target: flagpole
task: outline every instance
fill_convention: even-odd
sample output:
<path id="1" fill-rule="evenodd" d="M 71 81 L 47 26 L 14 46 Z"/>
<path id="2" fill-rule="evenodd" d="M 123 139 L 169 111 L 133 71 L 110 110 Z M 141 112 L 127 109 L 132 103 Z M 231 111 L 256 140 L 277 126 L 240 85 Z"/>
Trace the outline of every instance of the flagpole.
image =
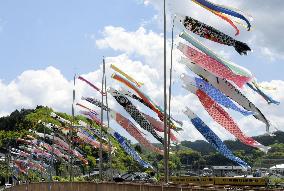
<path id="1" fill-rule="evenodd" d="M 111 149 L 111 142 L 110 137 L 111 137 L 108 133 L 108 138 L 109 154 L 108 152 L 109 156 L 109 167 L 111 172 L 110 175 L 110 179 L 112 182 L 113 178 L 112 162 Z M 104 86 L 105 84 L 104 90 L 106 94 L 105 93 L 106 100 L 106 104 L 107 108 L 109 108 L 108 103 L 108 96 L 106 92 L 107 92 L 106 89 L 107 84 L 106 79 L 106 75 L 105 78 L 105 82 Z M 107 110 L 107 129 L 109 129 L 109 110 Z M 104 62 L 105 64 L 105 61 Z"/>
<path id="2" fill-rule="evenodd" d="M 99 157 L 99 173 L 100 179 L 102 182 L 102 137 L 103 121 L 103 107 L 101 107 L 101 119 L 100 136 L 100 140 Z M 105 68 L 105 61 L 103 57 L 103 73 L 102 78 L 101 95 L 101 101 L 103 106 L 104 97 L 103 99 L 104 93 L 103 95 L 104 91 L 104 84 Z"/>
<path id="3" fill-rule="evenodd" d="M 164 171 L 165 183 L 168 183 L 168 151 L 167 132 L 168 134 L 167 125 L 167 92 L 166 94 L 167 89 L 166 72 L 167 72 L 166 67 L 167 66 L 166 61 L 166 0 L 164 0 L 163 4 L 163 8 L 164 12 L 163 11 L 164 17 Z"/>
<path id="4" fill-rule="evenodd" d="M 171 54 L 170 67 L 170 76 L 169 93 L 169 102 L 168 106 L 169 110 L 169 119 L 171 119 L 171 104 L 172 88 L 172 78 L 173 62 L 173 52 L 174 32 L 175 16 L 174 17 L 172 23 L 171 40 L 171 51 L 170 56 Z M 169 158 L 170 146 L 171 141 L 170 138 L 170 125 L 169 123 L 168 130 L 168 143 L 167 145 L 168 147 L 167 154 Z M 170 177 L 170 172 L 168 176 Z"/>

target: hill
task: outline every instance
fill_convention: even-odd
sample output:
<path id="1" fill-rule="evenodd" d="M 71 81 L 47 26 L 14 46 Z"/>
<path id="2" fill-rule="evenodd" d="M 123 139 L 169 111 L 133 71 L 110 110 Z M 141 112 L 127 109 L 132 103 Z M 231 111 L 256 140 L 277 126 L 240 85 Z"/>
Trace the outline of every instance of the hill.
<path id="1" fill-rule="evenodd" d="M 40 120 L 46 122 L 52 123 L 59 126 L 65 126 L 50 116 L 52 109 L 47 107 L 38 106 L 34 109 L 27 109 L 17 110 L 13 112 L 8 116 L 0 117 L 0 153 L 7 154 L 10 147 L 18 148 L 17 138 L 26 138 L 27 134 L 31 134 L 30 130 L 51 133 L 37 122 Z M 235 165 L 234 163 L 217 153 L 213 147 L 205 141 L 199 140 L 194 142 L 188 141 L 182 141 L 179 145 L 171 147 L 170 168 L 172 172 L 178 172 L 184 168 L 196 170 L 212 165 Z M 265 135 L 253 137 L 261 144 L 272 146 L 267 155 L 257 149 L 251 148 L 237 141 L 229 140 L 224 141 L 227 146 L 233 151 L 235 155 L 241 158 L 247 162 L 253 167 L 268 167 L 278 163 L 284 162 L 284 148 L 284 132 L 278 131 L 272 136 Z M 88 165 L 84 165 L 78 161 L 75 164 L 77 169 L 75 175 L 80 175 L 92 172 L 98 167 L 97 164 L 99 157 L 99 150 L 84 142 L 78 142 L 74 138 L 72 147 L 78 150 L 88 161 Z M 114 138 L 111 138 L 111 143 L 116 149 L 112 156 L 112 168 L 122 172 L 125 171 L 145 171 L 146 169 L 141 168 L 138 163 L 134 161 L 131 157 L 127 155 Z M 142 157 L 146 161 L 153 165 L 155 169 L 159 170 L 163 169 L 163 156 L 150 152 L 138 144 L 133 144 L 134 148 Z M 67 161 L 61 160 L 55 160 L 54 176 L 68 177 L 68 165 Z M 99 129 L 98 125 L 82 116 L 76 116 L 74 123 L 78 123 L 78 120 L 83 120 L 94 128 Z M 0 176 L 7 177 L 7 166 L 3 161 L 0 165 Z M 108 153 L 103 151 L 104 170 L 108 168 Z M 56 113 L 65 119 L 72 120 L 71 116 L 64 113 Z M 39 178 L 41 173 L 35 172 L 32 176 Z M 66 135 L 59 135 L 66 138 L 66 141 L 70 141 Z M 161 143 L 156 145 L 162 147 Z"/>

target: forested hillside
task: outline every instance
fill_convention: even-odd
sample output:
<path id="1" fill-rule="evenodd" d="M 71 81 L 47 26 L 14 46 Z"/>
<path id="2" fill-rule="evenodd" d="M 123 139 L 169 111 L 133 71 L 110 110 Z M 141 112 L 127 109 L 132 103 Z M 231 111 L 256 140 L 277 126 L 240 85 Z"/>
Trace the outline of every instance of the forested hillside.
<path id="1" fill-rule="evenodd" d="M 19 138 L 25 139 L 28 135 L 36 136 L 28 130 L 40 132 L 50 133 L 49 130 L 42 126 L 39 121 L 49 122 L 60 126 L 64 125 L 50 116 L 52 109 L 47 107 L 39 106 L 34 109 L 27 109 L 17 110 L 13 112 L 8 116 L 0 118 L 0 152 L 4 155 L 8 153 L 9 148 L 17 148 L 20 144 L 15 140 Z M 170 168 L 172 172 L 178 172 L 184 168 L 189 168 L 194 170 L 201 169 L 206 166 L 215 165 L 236 165 L 219 154 L 205 141 L 199 140 L 194 142 L 188 141 L 182 141 L 181 144 L 171 147 L 170 163 Z M 284 159 L 284 132 L 278 131 L 272 136 L 265 135 L 255 137 L 256 140 L 265 145 L 272 146 L 267 154 L 255 149 L 246 146 L 238 141 L 227 140 L 225 143 L 235 154 L 247 162 L 253 167 L 267 167 L 277 163 L 284 163 L 279 159 Z M 144 169 L 128 155 L 124 151 L 115 139 L 111 137 L 111 143 L 115 150 L 112 155 L 112 168 L 116 169 L 121 172 L 130 171 L 145 171 L 148 169 Z M 97 162 L 99 158 L 99 150 L 81 141 L 77 142 L 74 136 L 73 147 L 79 150 L 88 161 L 88 165 L 84 165 L 78 161 L 74 163 L 77 167 L 77 175 L 84 174 L 92 171 L 97 168 Z M 132 143 L 133 148 L 140 154 L 143 159 L 151 164 L 156 169 L 163 169 L 163 156 L 150 152 L 136 143 Z M 55 160 L 55 176 L 68 176 L 68 164 L 63 160 Z M 78 120 L 82 120 L 88 123 L 94 128 L 99 128 L 94 122 L 81 116 L 76 116 L 74 123 L 76 124 Z M 7 176 L 7 166 L 5 162 L 2 162 L 0 168 L 0 176 Z M 108 153 L 104 151 L 103 154 L 104 168 L 108 169 L 107 162 L 109 160 Z M 56 113 L 65 119 L 72 120 L 72 117 L 65 113 Z M 160 147 L 163 145 L 155 144 Z"/>

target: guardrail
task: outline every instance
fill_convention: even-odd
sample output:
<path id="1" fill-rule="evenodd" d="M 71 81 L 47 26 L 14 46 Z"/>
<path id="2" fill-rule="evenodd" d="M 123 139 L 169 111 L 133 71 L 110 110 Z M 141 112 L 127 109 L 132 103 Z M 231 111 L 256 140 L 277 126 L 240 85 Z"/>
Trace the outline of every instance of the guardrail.
<path id="1" fill-rule="evenodd" d="M 46 182 L 38 183 L 26 184 L 18 185 L 12 188 L 6 189 L 8 191 L 198 191 L 207 191 L 211 190 L 221 191 L 232 190 L 232 187 L 228 186 L 224 186 L 220 187 L 221 186 L 207 185 L 199 186 L 191 184 L 187 185 L 163 185 L 159 184 L 141 183 L 125 183 L 103 182 L 99 183 L 91 182 L 54 182 L 50 183 Z M 264 187 L 255 188 L 249 187 L 243 187 L 242 190 L 270 190 Z M 278 189 L 273 189 L 274 191 Z"/>

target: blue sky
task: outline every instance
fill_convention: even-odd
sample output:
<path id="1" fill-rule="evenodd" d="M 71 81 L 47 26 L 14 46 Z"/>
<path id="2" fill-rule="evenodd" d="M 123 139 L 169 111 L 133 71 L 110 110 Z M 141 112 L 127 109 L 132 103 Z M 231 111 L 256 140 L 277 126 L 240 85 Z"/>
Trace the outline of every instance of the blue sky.
<path id="1" fill-rule="evenodd" d="M 122 67 L 139 80 L 146 82 L 143 91 L 147 92 L 156 101 L 162 105 L 162 73 L 161 69 L 163 58 L 162 52 L 163 46 L 162 42 L 161 13 L 161 0 L 146 0 L 150 3 L 146 6 L 142 0 L 113 0 L 103 1 L 85 0 L 81 1 L 69 0 L 51 0 L 47 1 L 31 0 L 11 0 L 9 1 L 0 1 L 0 61 L 1 65 L 0 76 L 0 116 L 7 115 L 16 109 L 27 108 L 33 108 L 37 105 L 47 105 L 58 111 L 70 112 L 73 73 L 84 74 L 89 80 L 99 85 L 100 66 L 103 56 L 110 57 L 111 61 Z M 265 81 L 271 86 L 279 88 L 275 91 L 268 92 L 280 101 L 284 102 L 284 63 L 284 42 L 282 32 L 284 28 L 284 13 L 281 8 L 284 4 L 284 0 L 264 1 L 264 6 L 259 5 L 259 0 L 241 0 L 233 2 L 225 0 L 219 2 L 249 11 L 255 17 L 253 32 L 242 30 L 240 35 L 236 38 L 249 44 L 254 51 L 247 56 L 241 56 L 236 53 L 233 48 L 211 43 L 210 48 L 219 51 L 224 51 L 229 54 L 229 59 L 249 69 L 257 78 L 259 82 Z M 199 111 L 199 115 L 224 138 L 227 138 L 216 124 L 206 114 L 199 103 L 193 95 L 189 96 L 180 86 L 179 82 L 174 85 L 174 93 L 173 102 L 177 107 L 172 108 L 179 117 L 185 104 Z M 186 9 L 186 13 L 193 15 L 198 19 L 211 25 L 216 24 L 222 30 L 233 36 L 232 30 L 229 26 L 220 21 L 213 15 L 200 8 L 193 7 L 191 0 L 172 0 L 173 9 Z M 284 127 L 283 113 L 283 105 L 275 106 L 267 105 L 260 96 L 249 94 L 254 103 L 260 107 L 269 118 L 279 126 Z M 260 134 L 264 132 L 264 126 L 251 118 L 239 118 L 241 128 L 253 127 L 245 130 L 251 135 L 255 135 L 256 130 Z M 184 139 L 192 139 L 201 138 L 198 132 L 194 132 L 193 128 L 184 116 L 180 119 L 187 121 L 185 133 L 179 135 Z M 78 83 L 78 94 L 86 96 L 95 94 L 87 87 Z M 177 62 L 175 66 L 176 80 L 181 69 Z M 273 10 L 278 17 L 270 17 Z M 116 109 L 120 109 L 117 104 L 112 102 Z M 118 85 L 113 80 L 111 86 Z M 107 42 L 110 38 L 113 42 Z M 270 80 L 280 80 L 272 82 Z"/>
<path id="2" fill-rule="evenodd" d="M 144 21 L 149 21 L 158 12 L 151 6 L 145 6 L 141 0 L 126 0 L 120 1 L 116 0 L 100 1 L 85 0 L 83 1 L 58 1 L 54 0 L 48 1 L 40 1 L 34 0 L 18 1 L 0 1 L 0 24 L 1 28 L 0 37 L 0 60 L 2 67 L 0 73 L 0 77 L 4 82 L 8 82 L 12 80 L 21 73 L 28 69 L 41 69 L 51 65 L 59 69 L 69 80 L 74 72 L 79 73 L 84 73 L 95 69 L 100 61 L 103 55 L 110 56 L 118 54 L 111 50 L 100 50 L 96 48 L 94 41 L 89 40 L 92 34 L 95 39 L 101 38 L 101 32 L 106 25 L 121 26 L 127 30 L 132 31 L 136 30 Z M 284 79 L 282 72 L 284 68 L 282 61 L 278 60 L 272 61 L 256 53 L 246 57 L 241 57 L 238 55 L 231 57 L 234 61 L 250 69 L 261 80 Z M 153 23 L 145 27 L 158 33 L 163 31 Z"/>
<path id="3" fill-rule="evenodd" d="M 2 67 L 0 71 L 0 78 L 6 82 L 10 81 L 27 69 L 41 69 L 51 65 L 59 69 L 66 77 L 70 79 L 74 72 L 82 73 L 96 69 L 103 55 L 113 55 L 116 53 L 106 50 L 98 50 L 95 45 L 94 41 L 90 40 L 89 36 L 94 34 L 95 38 L 100 38 L 102 29 L 107 25 L 122 26 L 130 30 L 136 30 L 144 20 L 150 20 L 155 13 L 154 9 L 149 6 L 145 7 L 141 1 L 133 0 L 126 0 L 120 1 L 116 0 L 100 1 L 87 0 L 81 1 L 56 1 L 58 0 L 44 1 L 31 0 L 23 1 L 13 1 L 0 1 L 0 25 L 2 29 L 0 33 L 0 60 Z"/>

